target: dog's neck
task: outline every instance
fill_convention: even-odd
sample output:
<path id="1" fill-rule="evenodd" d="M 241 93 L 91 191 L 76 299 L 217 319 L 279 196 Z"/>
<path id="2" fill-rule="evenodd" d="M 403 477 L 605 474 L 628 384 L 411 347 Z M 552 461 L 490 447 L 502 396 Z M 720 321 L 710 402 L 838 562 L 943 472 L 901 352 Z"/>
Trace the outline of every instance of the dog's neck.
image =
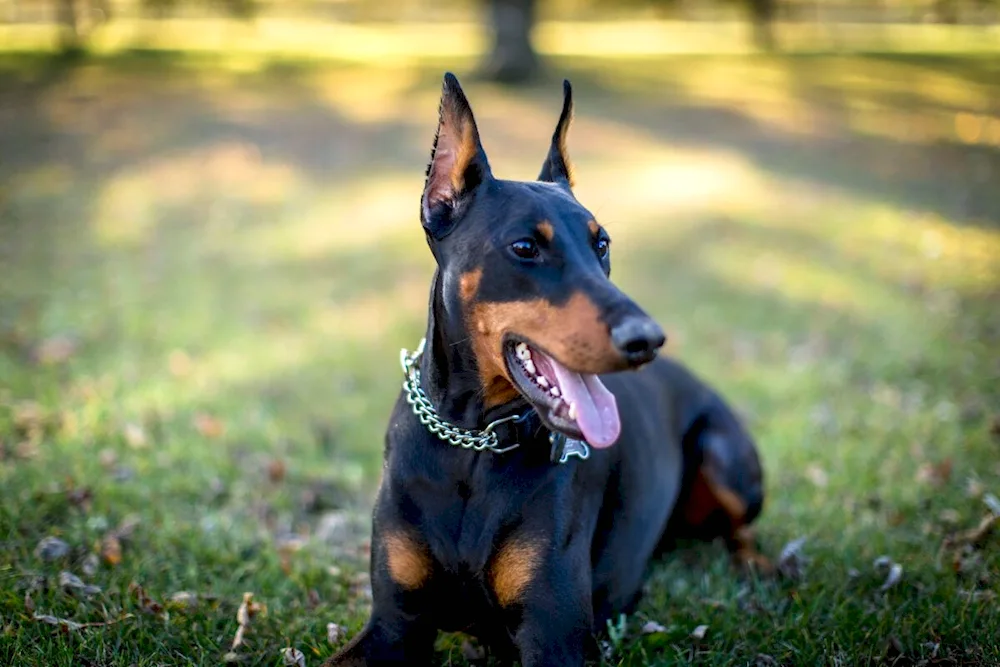
<path id="1" fill-rule="evenodd" d="M 441 271 L 437 270 L 432 283 L 425 350 L 420 365 L 423 388 L 441 417 L 454 425 L 468 429 L 481 429 L 492 420 L 515 413 L 518 408 L 526 407 L 519 401 L 486 409 L 483 399 L 483 390 L 470 341 L 470 336 L 463 323 L 457 323 L 446 312 L 443 296 Z"/>

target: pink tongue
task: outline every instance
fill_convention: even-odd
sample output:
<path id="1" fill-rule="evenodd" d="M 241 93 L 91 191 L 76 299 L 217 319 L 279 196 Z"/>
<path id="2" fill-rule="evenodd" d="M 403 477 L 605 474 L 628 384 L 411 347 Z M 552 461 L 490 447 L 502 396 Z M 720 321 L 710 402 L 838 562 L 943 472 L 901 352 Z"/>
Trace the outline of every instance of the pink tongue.
<path id="1" fill-rule="evenodd" d="M 564 400 L 576 406 L 576 421 L 587 443 L 598 448 L 605 448 L 614 444 L 619 436 L 621 427 L 619 414 L 615 397 L 603 384 L 596 375 L 583 375 L 570 371 L 549 356 L 549 358 Z"/>

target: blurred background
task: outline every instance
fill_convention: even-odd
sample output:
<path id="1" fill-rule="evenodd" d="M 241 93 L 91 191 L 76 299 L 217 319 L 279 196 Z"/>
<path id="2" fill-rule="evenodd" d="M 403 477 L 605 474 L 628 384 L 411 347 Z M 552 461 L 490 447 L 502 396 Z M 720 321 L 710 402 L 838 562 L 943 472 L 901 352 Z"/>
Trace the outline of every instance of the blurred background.
<path id="1" fill-rule="evenodd" d="M 998 559 L 984 559 L 965 575 L 936 575 L 934 552 L 951 530 L 977 520 L 1000 479 L 1000 26 L 997 0 L 460 0 L 114 1 L 0 0 L 0 542 L 0 627 L 10 664 L 60 664 L 66 644 L 24 606 L 75 621 L 102 623 L 131 609 L 140 619 L 79 636 L 76 651 L 92 660 L 227 652 L 240 593 L 252 589 L 270 602 L 270 623 L 241 652 L 265 664 L 291 639 L 326 652 L 325 622 L 356 628 L 363 617 L 368 506 L 379 478 L 383 429 L 401 381 L 397 350 L 415 347 L 423 331 L 432 263 L 419 226 L 418 203 L 434 131 L 442 73 L 456 71 L 470 97 L 495 174 L 525 180 L 537 175 L 560 109 L 562 77 L 572 80 L 578 105 L 568 141 L 578 180 L 576 193 L 613 235 L 613 278 L 660 321 L 669 335 L 668 353 L 685 361 L 736 405 L 761 443 L 771 500 L 759 528 L 766 549 L 808 535 L 817 563 L 813 594 L 827 602 L 820 616 L 780 616 L 721 644 L 719 661 L 764 652 L 811 664 L 867 644 L 857 628 L 892 626 L 893 606 L 858 602 L 839 588 L 847 572 L 888 551 L 918 573 L 923 587 L 898 593 L 917 622 L 894 631 L 916 652 L 929 638 L 969 646 L 998 615 L 959 596 L 995 589 Z M 162 599 L 184 589 L 214 595 L 216 602 L 166 628 L 145 620 L 131 581 Z M 736 590 L 713 551 L 714 583 L 670 569 L 657 581 L 723 599 Z M 122 597 L 63 595 L 64 587 L 39 585 L 63 567 Z M 677 616 L 682 640 L 705 611 L 686 593 L 645 613 Z M 714 623 L 747 623 L 739 609 L 721 606 Z M 835 640 L 830 646 L 809 639 L 813 621 Z M 38 546 L 48 537 L 68 548 L 55 557 Z M 786 613 L 772 590 L 760 601 Z"/>

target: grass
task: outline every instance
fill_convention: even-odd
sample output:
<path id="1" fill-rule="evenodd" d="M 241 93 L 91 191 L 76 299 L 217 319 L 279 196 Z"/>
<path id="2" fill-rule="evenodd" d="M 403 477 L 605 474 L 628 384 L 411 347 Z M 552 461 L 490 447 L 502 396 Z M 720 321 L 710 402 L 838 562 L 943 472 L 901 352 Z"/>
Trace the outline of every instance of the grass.
<path id="1" fill-rule="evenodd" d="M 469 61 L 371 65 L 277 61 L 246 71 L 198 61 L 107 55 L 64 68 L 36 55 L 8 55 L 0 64 L 0 665 L 218 665 L 230 648 L 244 591 L 264 605 L 236 652 L 241 664 L 279 665 L 281 647 L 296 646 L 313 666 L 329 653 L 328 621 L 356 632 L 366 616 L 366 513 L 379 475 L 382 431 L 400 381 L 396 351 L 417 344 L 432 266 L 418 227 L 416 203 L 433 126 L 440 71 Z M 758 529 L 767 553 L 804 536 L 802 577 L 777 581 L 742 580 L 729 570 L 720 546 L 690 547 L 653 569 L 645 602 L 624 633 L 609 664 L 962 664 L 1000 664 L 1000 543 L 995 535 L 968 549 L 940 551 L 947 536 L 974 526 L 986 515 L 985 494 L 998 492 L 1000 209 L 1000 75 L 995 59 L 896 55 L 783 57 L 745 56 L 554 60 L 576 85 L 579 111 L 570 140 L 582 198 L 613 233 L 616 280 L 664 324 L 672 352 L 717 386 L 747 417 L 765 456 L 769 501 Z M 560 105 L 556 83 L 516 92 L 483 85 L 468 85 L 495 172 L 517 178 L 535 174 Z M 886 572 L 872 565 L 882 555 L 903 566 L 901 581 L 883 592 Z M 465 664 L 458 637 L 441 638 L 441 664 Z M 35 547 L 48 536 L 69 546 L 66 555 L 46 561 Z M 33 619 L 35 614 L 100 625 L 68 631 Z M 101 592 L 66 591 L 59 572 L 71 571 Z M 640 634 L 646 620 L 660 622 L 664 632 Z M 198 594 L 193 607 L 178 592 Z"/>

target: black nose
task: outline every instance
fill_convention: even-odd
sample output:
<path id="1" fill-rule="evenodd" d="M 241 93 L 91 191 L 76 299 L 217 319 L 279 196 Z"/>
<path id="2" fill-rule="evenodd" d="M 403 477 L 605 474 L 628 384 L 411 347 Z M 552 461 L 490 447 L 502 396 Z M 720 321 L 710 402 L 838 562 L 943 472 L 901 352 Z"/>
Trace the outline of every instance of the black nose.
<path id="1" fill-rule="evenodd" d="M 636 367 L 652 361 L 665 342 L 665 334 L 659 325 L 648 317 L 633 315 L 627 317 L 611 329 L 611 336 L 613 344 L 625 358 L 630 366 Z"/>

